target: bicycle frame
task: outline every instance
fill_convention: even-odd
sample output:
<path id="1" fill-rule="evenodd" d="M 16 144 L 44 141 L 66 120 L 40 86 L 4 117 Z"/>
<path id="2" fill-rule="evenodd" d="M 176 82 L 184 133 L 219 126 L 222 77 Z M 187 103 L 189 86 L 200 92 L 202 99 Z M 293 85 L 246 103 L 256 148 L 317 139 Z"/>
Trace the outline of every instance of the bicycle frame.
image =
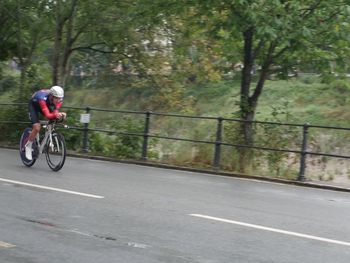
<path id="1" fill-rule="evenodd" d="M 46 129 L 44 137 L 42 141 L 40 143 L 40 137 L 39 133 L 37 134 L 36 139 L 38 147 L 39 153 L 40 154 L 42 154 L 45 146 L 46 144 L 48 139 L 50 139 L 50 143 L 52 140 L 52 131 L 54 130 L 52 126 L 52 124 L 47 124 L 42 127 Z"/>
<path id="2" fill-rule="evenodd" d="M 43 126 L 44 129 L 45 127 L 45 133 L 43 138 L 40 142 L 40 137 L 39 133 L 37 134 L 36 139 L 37 144 L 38 148 L 38 153 L 39 155 L 43 153 L 44 151 L 45 146 L 47 145 L 47 141 L 49 141 L 49 146 L 52 147 L 53 147 L 52 139 L 53 141 L 52 133 L 54 132 L 55 128 L 54 129 L 55 123 L 46 122 L 42 122 Z M 57 142 L 56 146 L 59 147 L 59 144 Z M 67 127 L 66 125 L 63 126 Z M 57 149 L 60 150 L 59 148 Z"/>

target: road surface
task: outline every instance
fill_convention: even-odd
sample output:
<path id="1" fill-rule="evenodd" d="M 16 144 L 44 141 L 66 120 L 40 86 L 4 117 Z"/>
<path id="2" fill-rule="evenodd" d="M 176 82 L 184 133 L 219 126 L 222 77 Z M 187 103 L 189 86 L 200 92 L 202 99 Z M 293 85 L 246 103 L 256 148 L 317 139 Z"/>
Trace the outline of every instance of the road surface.
<path id="1" fill-rule="evenodd" d="M 125 164 L 74 158 L 68 158 L 62 170 L 56 173 L 49 169 L 43 157 L 31 168 L 24 167 L 20 162 L 17 151 L 0 148 L 0 263 L 7 263 L 79 263 L 154 263 L 158 262 L 175 263 L 203 263 L 262 262 L 271 263 L 296 262 L 310 263 L 319 262 L 350 263 L 350 194 L 339 192 L 210 175 Z"/>

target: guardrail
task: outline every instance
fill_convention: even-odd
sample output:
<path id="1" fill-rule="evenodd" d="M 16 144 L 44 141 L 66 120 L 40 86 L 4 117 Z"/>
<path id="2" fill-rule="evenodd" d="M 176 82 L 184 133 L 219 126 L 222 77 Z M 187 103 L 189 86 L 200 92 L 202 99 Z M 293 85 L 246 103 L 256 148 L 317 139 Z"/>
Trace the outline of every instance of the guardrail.
<path id="1" fill-rule="evenodd" d="M 91 107 L 80 107 L 66 106 L 63 108 L 83 111 L 85 114 L 89 114 L 93 111 L 98 112 L 106 112 L 126 114 L 139 115 L 144 116 L 143 133 L 122 132 L 120 131 L 89 127 L 89 122 L 84 123 L 83 126 L 71 126 L 68 128 L 82 131 L 83 136 L 82 141 L 82 152 L 88 152 L 89 150 L 88 140 L 89 132 L 100 132 L 119 135 L 123 135 L 143 137 L 141 159 L 147 162 L 149 138 L 154 138 L 166 140 L 170 140 L 181 141 L 213 145 L 214 149 L 214 154 L 212 164 L 212 168 L 216 170 L 220 169 L 222 146 L 226 146 L 240 148 L 248 148 L 257 150 L 294 153 L 300 155 L 300 160 L 299 171 L 297 180 L 302 181 L 306 180 L 305 175 L 306 161 L 307 155 L 325 156 L 339 158 L 350 159 L 350 155 L 342 155 L 329 153 L 308 151 L 308 135 L 311 128 L 329 129 L 350 131 L 350 128 L 343 127 L 327 126 L 304 124 L 299 124 L 275 122 L 253 121 L 250 123 L 259 124 L 265 124 L 300 128 L 302 135 L 302 141 L 300 149 L 282 149 L 259 146 L 252 146 L 240 144 L 236 144 L 222 141 L 223 133 L 223 122 L 245 122 L 244 120 L 231 118 L 182 115 L 178 114 L 162 113 L 147 111 L 134 111 L 126 110 L 106 109 Z M 151 133 L 150 127 L 151 121 L 153 116 L 160 116 L 181 118 L 207 120 L 212 120 L 216 121 L 216 137 L 215 141 L 205 140 L 196 140 L 187 138 L 164 136 Z M 0 103 L 0 106 L 26 106 L 26 103 Z M 0 120 L 0 123 L 8 123 L 29 124 L 29 122 L 17 121 Z"/>

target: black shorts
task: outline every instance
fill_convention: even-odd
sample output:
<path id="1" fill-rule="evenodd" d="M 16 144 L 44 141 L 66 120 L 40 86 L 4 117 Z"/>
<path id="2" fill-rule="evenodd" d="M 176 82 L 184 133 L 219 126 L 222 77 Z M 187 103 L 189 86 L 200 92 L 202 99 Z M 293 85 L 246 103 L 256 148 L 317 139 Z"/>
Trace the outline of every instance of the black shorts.
<path id="1" fill-rule="evenodd" d="M 31 100 L 30 99 L 28 106 L 28 108 L 29 118 L 32 123 L 32 124 L 39 123 L 40 123 L 39 116 L 39 114 L 40 110 L 35 106 Z"/>

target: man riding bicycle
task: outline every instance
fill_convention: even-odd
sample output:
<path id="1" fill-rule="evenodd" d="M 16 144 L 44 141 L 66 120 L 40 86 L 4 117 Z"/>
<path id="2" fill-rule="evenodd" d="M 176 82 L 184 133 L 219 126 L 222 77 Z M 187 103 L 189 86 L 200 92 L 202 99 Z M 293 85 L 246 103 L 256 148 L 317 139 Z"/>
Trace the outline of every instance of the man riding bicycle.
<path id="1" fill-rule="evenodd" d="M 40 132 L 41 126 L 39 118 L 39 113 L 40 113 L 50 120 L 57 119 L 66 119 L 66 113 L 57 111 L 63 105 L 64 91 L 61 86 L 53 86 L 49 89 L 43 89 L 38 91 L 33 94 L 29 102 L 28 108 L 29 114 L 29 118 L 32 123 L 32 130 L 29 136 L 28 141 L 25 147 L 25 155 L 28 160 L 32 160 L 32 145 L 38 133 Z"/>

